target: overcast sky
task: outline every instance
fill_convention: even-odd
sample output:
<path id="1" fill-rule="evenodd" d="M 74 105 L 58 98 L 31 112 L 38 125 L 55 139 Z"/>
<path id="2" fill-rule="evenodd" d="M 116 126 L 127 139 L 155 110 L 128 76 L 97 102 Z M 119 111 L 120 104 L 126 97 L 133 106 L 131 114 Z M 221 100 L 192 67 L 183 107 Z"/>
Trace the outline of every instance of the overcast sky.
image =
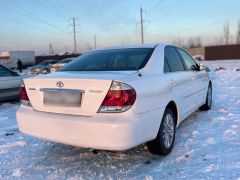
<path id="1" fill-rule="evenodd" d="M 73 51 L 73 39 L 71 22 L 71 17 L 77 17 L 77 42 L 79 51 L 86 49 L 89 45 L 93 47 L 95 33 L 97 37 L 97 46 L 102 47 L 121 44 L 131 44 L 140 43 L 140 27 L 138 23 L 139 19 L 139 9 L 141 5 L 144 9 L 145 29 L 145 40 L 147 43 L 160 42 L 172 42 L 177 39 L 186 39 L 190 37 L 202 36 L 204 43 L 209 43 L 218 37 L 222 36 L 223 28 L 223 24 L 228 21 L 230 25 L 231 34 L 235 36 L 237 28 L 237 23 L 240 19 L 240 0 L 88 0 L 1 0 L 0 11 L 0 51 L 7 50 L 35 50 L 38 54 L 48 52 L 48 45 L 51 43 L 55 52 Z"/>

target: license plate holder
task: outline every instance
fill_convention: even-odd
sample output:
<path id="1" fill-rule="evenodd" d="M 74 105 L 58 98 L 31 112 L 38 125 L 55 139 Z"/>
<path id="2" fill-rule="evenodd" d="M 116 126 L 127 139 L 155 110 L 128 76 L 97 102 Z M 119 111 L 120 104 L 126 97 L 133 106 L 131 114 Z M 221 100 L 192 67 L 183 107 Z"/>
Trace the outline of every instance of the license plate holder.
<path id="1" fill-rule="evenodd" d="M 82 92 L 77 90 L 61 89 L 44 89 L 43 92 L 43 104 L 47 106 L 64 107 L 79 107 L 81 106 L 82 96 Z"/>

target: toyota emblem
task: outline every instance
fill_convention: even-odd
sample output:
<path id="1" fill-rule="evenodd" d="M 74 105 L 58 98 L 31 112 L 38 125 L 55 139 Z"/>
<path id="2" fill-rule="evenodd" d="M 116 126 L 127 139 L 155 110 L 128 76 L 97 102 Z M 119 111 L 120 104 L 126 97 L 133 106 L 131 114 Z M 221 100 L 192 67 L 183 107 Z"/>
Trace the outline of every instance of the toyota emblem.
<path id="1" fill-rule="evenodd" d="M 57 87 L 61 88 L 64 87 L 64 83 L 61 81 L 59 81 L 56 83 Z"/>

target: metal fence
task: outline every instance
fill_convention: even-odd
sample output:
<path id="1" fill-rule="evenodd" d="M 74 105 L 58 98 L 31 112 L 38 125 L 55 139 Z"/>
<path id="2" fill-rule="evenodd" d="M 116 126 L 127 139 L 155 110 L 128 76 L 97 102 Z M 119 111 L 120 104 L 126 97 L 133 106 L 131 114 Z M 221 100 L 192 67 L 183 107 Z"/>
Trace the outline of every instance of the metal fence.
<path id="1" fill-rule="evenodd" d="M 235 44 L 237 45 L 229 45 L 215 46 L 205 47 L 205 59 L 208 60 L 216 60 L 233 59 L 240 59 L 240 44 Z"/>

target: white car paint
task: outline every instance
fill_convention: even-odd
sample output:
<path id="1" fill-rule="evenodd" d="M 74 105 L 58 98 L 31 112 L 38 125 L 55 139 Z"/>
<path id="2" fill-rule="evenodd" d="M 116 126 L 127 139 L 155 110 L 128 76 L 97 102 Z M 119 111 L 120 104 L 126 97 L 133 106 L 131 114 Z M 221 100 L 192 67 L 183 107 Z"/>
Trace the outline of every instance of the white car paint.
<path id="1" fill-rule="evenodd" d="M 164 48 L 168 45 L 154 44 L 149 45 L 144 45 L 122 46 L 108 49 L 141 48 L 155 48 L 146 66 L 138 71 L 104 72 L 62 72 L 25 79 L 24 82 L 28 96 L 33 107 L 22 105 L 17 113 L 17 119 L 20 130 L 24 133 L 37 137 L 57 142 L 84 147 L 88 147 L 107 150 L 125 150 L 154 139 L 157 135 L 166 106 L 172 101 L 177 105 L 177 126 L 189 115 L 205 103 L 209 82 L 210 80 L 207 72 L 203 71 L 194 72 L 188 71 L 164 73 Z M 105 97 L 113 81 L 126 83 L 136 91 L 137 97 L 135 103 L 128 111 L 120 113 L 98 113 L 99 108 Z M 77 89 L 84 91 L 81 107 L 77 108 L 46 106 L 43 102 L 43 93 L 42 88 L 55 88 L 58 81 L 64 82 L 64 88 Z"/>
<path id="2" fill-rule="evenodd" d="M 0 66 L 1 70 L 5 71 L 7 73 L 0 73 L 0 101 L 5 100 L 9 100 L 15 98 L 19 96 L 19 91 L 22 79 L 22 78 L 19 74 L 18 76 L 11 70 L 1 65 Z"/>

